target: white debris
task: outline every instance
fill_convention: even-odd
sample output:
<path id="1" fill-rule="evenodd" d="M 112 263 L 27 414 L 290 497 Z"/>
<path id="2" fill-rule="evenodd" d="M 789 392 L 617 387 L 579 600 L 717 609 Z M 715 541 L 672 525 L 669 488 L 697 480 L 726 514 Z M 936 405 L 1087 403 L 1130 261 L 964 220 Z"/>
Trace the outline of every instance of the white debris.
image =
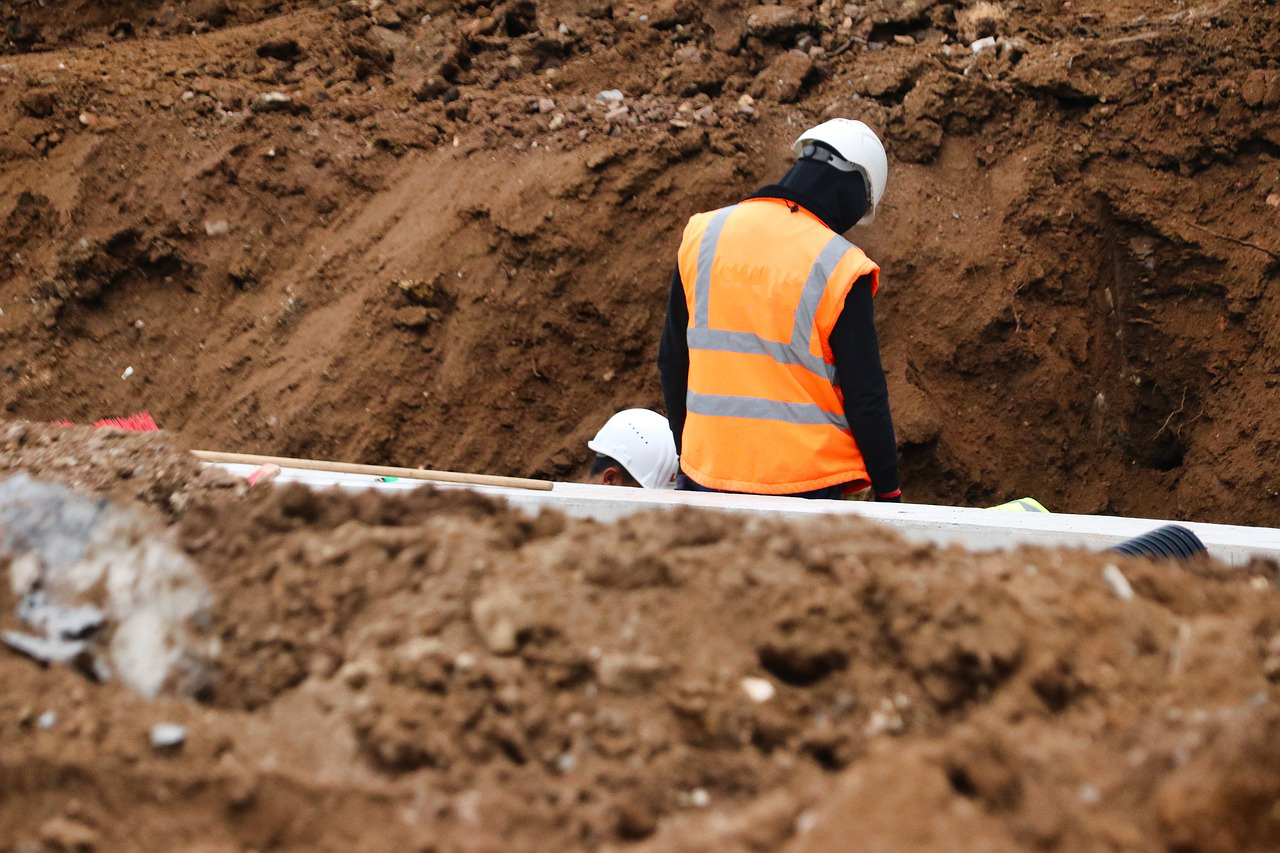
<path id="1" fill-rule="evenodd" d="M 804 835 L 811 831 L 818 824 L 818 815 L 812 810 L 806 810 L 797 817 L 795 823 L 795 827 L 797 835 Z"/>
<path id="2" fill-rule="evenodd" d="M 1093 805 L 1098 803 L 1101 799 L 1101 792 L 1097 787 L 1091 784 L 1085 784 L 1080 787 L 1078 794 L 1081 802 L 1087 805 Z"/>
<path id="3" fill-rule="evenodd" d="M 128 365 L 121 375 L 121 380 L 126 380 L 132 376 L 134 372 L 134 368 Z"/>
<path id="4" fill-rule="evenodd" d="M 168 750 L 177 748 L 185 742 L 187 734 L 186 728 L 180 724 L 164 722 L 153 725 L 150 731 L 150 742 L 152 747 L 157 750 Z"/>
<path id="5" fill-rule="evenodd" d="M 47 710 L 38 717 L 37 722 L 38 727 L 42 729 L 48 729 L 53 727 L 57 723 L 58 717 L 57 713 L 52 710 Z"/>
<path id="6" fill-rule="evenodd" d="M 624 95 L 619 89 L 612 89 L 610 90 L 603 90 L 596 95 L 596 99 L 603 102 L 620 102 L 624 99 Z"/>
<path id="7" fill-rule="evenodd" d="M 997 43 L 994 37 L 989 36 L 977 40 L 971 43 L 970 47 L 973 54 L 977 55 L 985 51 L 995 51 Z"/>
<path id="8" fill-rule="evenodd" d="M 257 94 L 251 102 L 251 109 L 255 112 L 272 112 L 286 110 L 293 104 L 292 97 L 277 91 L 271 91 Z"/>
<path id="9" fill-rule="evenodd" d="M 564 113 L 558 113 L 550 120 L 548 127 L 549 131 L 558 131 L 564 127 L 566 120 Z"/>
<path id="10" fill-rule="evenodd" d="M 1113 564 L 1107 564 L 1101 574 L 1103 582 L 1122 600 L 1127 601 L 1134 599 L 1134 592 L 1128 580 L 1118 567 Z"/>
<path id="11" fill-rule="evenodd" d="M 229 229 L 229 223 L 224 219 L 213 221 L 205 221 L 204 226 L 207 236 L 219 236 L 228 233 Z"/>
<path id="12" fill-rule="evenodd" d="M 6 640 L 25 654 L 71 663 L 98 681 L 114 675 L 145 697 L 153 697 L 173 681 L 182 692 L 196 691 L 209 673 L 207 662 L 212 660 L 211 641 L 192 631 L 193 626 L 206 620 L 212 600 L 195 564 L 166 536 L 157 534 L 150 518 L 77 495 L 67 488 L 19 474 L 0 480 L 0 553 L 11 558 L 10 587 L 19 600 L 19 618 L 45 636 L 12 633 Z M 95 600 L 99 590 L 107 592 L 105 606 Z"/>
<path id="13" fill-rule="evenodd" d="M 765 678 L 745 677 L 740 683 L 743 690 L 753 702 L 762 703 L 770 700 L 777 693 L 774 685 Z"/>
<path id="14" fill-rule="evenodd" d="M 697 788 L 687 794 L 684 798 L 688 805 L 698 808 L 704 808 L 708 806 L 710 802 L 710 795 L 705 789 Z"/>

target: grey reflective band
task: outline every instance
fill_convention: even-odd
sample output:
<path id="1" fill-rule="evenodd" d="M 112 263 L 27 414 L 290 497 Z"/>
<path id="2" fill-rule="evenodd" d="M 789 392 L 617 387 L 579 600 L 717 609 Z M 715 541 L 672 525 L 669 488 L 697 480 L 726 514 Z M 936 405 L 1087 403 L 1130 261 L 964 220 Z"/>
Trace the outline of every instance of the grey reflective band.
<path id="1" fill-rule="evenodd" d="M 710 352 L 724 352 L 765 356 L 780 364 L 799 366 L 827 381 L 836 384 L 836 367 L 823 359 L 805 350 L 799 350 L 790 345 L 762 338 L 752 333 L 710 329 L 690 328 L 687 335 L 689 349 Z"/>
<path id="2" fill-rule="evenodd" d="M 810 349 L 812 333 L 817 313 L 829 279 L 836 267 L 851 247 L 850 243 L 839 235 L 833 235 L 812 265 L 796 310 L 791 340 L 791 345 L 794 349 L 808 353 Z"/>
<path id="3" fill-rule="evenodd" d="M 847 432 L 851 430 L 846 419 L 843 415 L 825 411 L 815 404 L 786 402 L 753 397 L 702 394 L 690 391 L 687 396 L 687 408 L 690 413 L 706 416 L 732 417 L 776 421 L 800 425 L 830 425 Z"/>
<path id="4" fill-rule="evenodd" d="M 709 303 L 711 272 L 719 239 L 726 221 L 738 205 L 733 205 L 715 212 L 699 244 L 695 290 L 694 323 L 695 328 L 709 328 Z"/>

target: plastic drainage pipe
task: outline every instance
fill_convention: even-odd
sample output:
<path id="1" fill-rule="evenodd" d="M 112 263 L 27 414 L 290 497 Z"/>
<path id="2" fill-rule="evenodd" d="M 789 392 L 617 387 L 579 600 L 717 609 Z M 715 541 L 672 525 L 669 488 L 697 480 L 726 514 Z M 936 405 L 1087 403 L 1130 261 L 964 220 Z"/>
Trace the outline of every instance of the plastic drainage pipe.
<path id="1" fill-rule="evenodd" d="M 1167 525 L 1145 533 L 1113 547 L 1110 551 L 1131 556 L 1140 556 L 1158 559 L 1188 559 L 1200 554 L 1208 553 L 1206 547 L 1193 531 L 1178 525 Z"/>

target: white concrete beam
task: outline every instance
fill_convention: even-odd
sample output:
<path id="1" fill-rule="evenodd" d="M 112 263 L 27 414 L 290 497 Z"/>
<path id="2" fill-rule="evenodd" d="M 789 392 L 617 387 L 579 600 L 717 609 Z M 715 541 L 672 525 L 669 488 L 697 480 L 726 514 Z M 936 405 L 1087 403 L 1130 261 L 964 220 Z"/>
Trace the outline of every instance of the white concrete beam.
<path id="1" fill-rule="evenodd" d="M 974 551 L 998 550 L 1016 545 L 1063 546 L 1102 550 L 1166 524 L 1176 523 L 1195 531 L 1215 558 L 1238 566 L 1257 556 L 1280 561 L 1280 529 L 1122 517 L 1002 512 L 976 508 L 841 501 L 812 501 L 789 498 L 653 490 L 558 483 L 549 491 L 435 484 L 442 489 L 469 489 L 507 501 L 511 505 L 532 513 L 548 507 L 575 516 L 609 522 L 640 511 L 692 506 L 785 518 L 801 518 L 824 514 L 853 515 L 885 523 L 908 540 L 960 545 Z M 284 469 L 275 482 L 298 482 L 317 489 L 335 487 L 350 490 L 408 491 L 426 484 L 420 480 L 381 482 L 373 477 Z M 220 465 L 225 469 L 242 477 L 254 471 L 254 466 Z"/>

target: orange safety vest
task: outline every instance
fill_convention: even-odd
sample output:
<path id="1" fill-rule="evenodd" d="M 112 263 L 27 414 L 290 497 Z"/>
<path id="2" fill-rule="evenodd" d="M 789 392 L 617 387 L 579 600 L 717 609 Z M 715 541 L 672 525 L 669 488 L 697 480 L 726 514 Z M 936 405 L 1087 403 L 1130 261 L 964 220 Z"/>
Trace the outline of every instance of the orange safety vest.
<path id="1" fill-rule="evenodd" d="M 681 469 L 696 482 L 711 489 L 764 494 L 793 494 L 850 482 L 856 488 L 870 484 L 863 458 L 847 422 L 829 337 L 854 281 L 871 273 L 873 296 L 878 288 L 880 268 L 861 251 L 805 209 L 780 199 L 759 198 L 691 217 L 677 257 L 690 319 L 688 330 L 689 367 L 686 420 L 682 438 Z"/>

